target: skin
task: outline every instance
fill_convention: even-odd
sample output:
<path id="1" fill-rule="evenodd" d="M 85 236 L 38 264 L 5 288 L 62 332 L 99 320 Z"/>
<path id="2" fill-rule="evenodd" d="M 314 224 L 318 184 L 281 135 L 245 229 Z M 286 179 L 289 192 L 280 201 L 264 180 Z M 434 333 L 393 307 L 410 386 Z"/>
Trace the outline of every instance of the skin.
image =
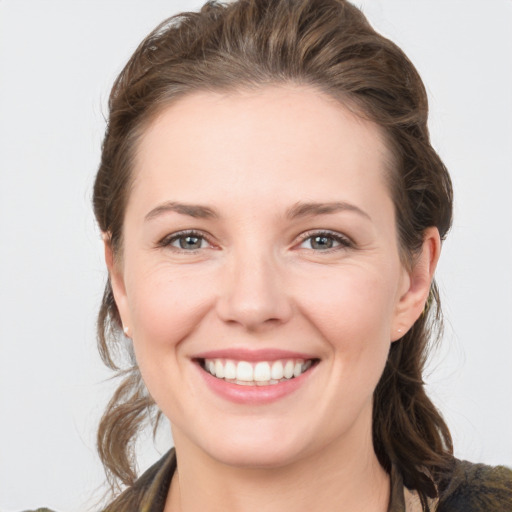
<path id="1" fill-rule="evenodd" d="M 426 231 L 422 251 L 412 268 L 405 268 L 400 259 L 393 205 L 386 180 L 386 165 L 391 159 L 378 126 L 361 119 L 339 103 L 311 88 L 284 86 L 225 94 L 208 92 L 191 94 L 164 109 L 142 137 L 135 162 L 135 180 L 125 215 L 122 260 L 115 260 L 107 242 L 106 258 L 119 311 L 133 343 L 139 367 L 150 394 L 171 422 L 179 466 L 171 486 L 166 510 L 272 511 L 286 509 L 336 511 L 342 502 L 345 510 L 387 511 L 390 479 L 377 462 L 371 439 L 372 395 L 383 370 L 390 345 L 410 328 L 423 309 L 440 250 L 439 234 L 434 227 Z M 320 361 L 297 391 L 269 404 L 234 403 L 211 392 L 192 357 L 198 353 L 219 348 L 276 348 L 313 354 Z M 289 218 L 286 214 L 299 203 L 333 203 L 349 204 L 350 208 Z M 161 207 L 171 202 L 201 205 L 214 210 L 216 217 L 198 218 Z M 192 229 L 200 234 L 198 250 L 182 249 L 173 234 Z M 313 236 L 327 231 L 342 241 L 327 236 L 329 250 L 315 245 Z"/>

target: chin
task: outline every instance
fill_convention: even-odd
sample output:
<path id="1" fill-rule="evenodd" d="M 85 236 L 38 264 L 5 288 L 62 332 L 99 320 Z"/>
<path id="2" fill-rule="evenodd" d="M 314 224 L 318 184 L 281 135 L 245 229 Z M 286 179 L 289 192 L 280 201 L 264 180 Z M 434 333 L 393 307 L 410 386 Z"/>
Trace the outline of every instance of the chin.
<path id="1" fill-rule="evenodd" d="M 307 436 L 294 435 L 289 431 L 278 429 L 273 430 L 258 429 L 256 433 L 254 429 L 248 431 L 242 436 L 240 432 L 228 433 L 207 443 L 199 443 L 204 451 L 213 459 L 220 463 L 234 467 L 253 469 L 266 469 L 284 467 L 297 461 L 307 453 L 308 443 L 304 441 Z"/>
<path id="2" fill-rule="evenodd" d="M 259 444 L 248 446 L 246 445 L 242 447 L 238 446 L 224 449 L 217 449 L 210 455 L 216 460 L 221 463 L 233 467 L 249 469 L 268 469 L 284 467 L 296 461 L 299 457 L 296 450 L 278 449 L 274 446 L 268 446 L 263 449 Z"/>

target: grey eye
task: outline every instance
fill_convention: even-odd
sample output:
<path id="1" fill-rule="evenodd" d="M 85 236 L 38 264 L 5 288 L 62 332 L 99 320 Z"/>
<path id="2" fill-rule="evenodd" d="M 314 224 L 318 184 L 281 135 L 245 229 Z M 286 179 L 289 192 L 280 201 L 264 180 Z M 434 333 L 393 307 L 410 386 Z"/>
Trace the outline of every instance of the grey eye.
<path id="1" fill-rule="evenodd" d="M 344 248 L 351 247 L 351 241 L 339 233 L 323 232 L 317 232 L 303 239 L 302 243 L 300 244 L 302 248 L 308 249 L 319 252 Z"/>
<path id="2" fill-rule="evenodd" d="M 184 235 L 186 236 L 181 236 L 174 240 L 172 246 L 177 242 L 180 249 L 187 250 L 194 250 L 199 249 L 203 247 L 202 243 L 206 241 L 202 237 L 193 235 Z"/>
<path id="3" fill-rule="evenodd" d="M 335 241 L 332 237 L 323 235 L 318 235 L 320 236 L 315 236 L 310 238 L 310 244 L 312 249 L 317 250 L 325 250 L 330 249 L 335 245 Z"/>

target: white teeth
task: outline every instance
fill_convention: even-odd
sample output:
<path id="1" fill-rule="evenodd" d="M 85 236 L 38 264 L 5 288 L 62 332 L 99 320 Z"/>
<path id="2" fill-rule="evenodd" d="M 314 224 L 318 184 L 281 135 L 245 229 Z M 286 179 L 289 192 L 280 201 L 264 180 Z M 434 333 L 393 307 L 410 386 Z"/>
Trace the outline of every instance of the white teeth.
<path id="1" fill-rule="evenodd" d="M 253 381 L 253 366 L 249 363 L 244 361 L 240 361 L 237 366 L 236 377 L 237 380 L 246 382 Z"/>
<path id="2" fill-rule="evenodd" d="M 290 361 L 287 361 L 284 367 L 284 377 L 288 379 L 292 378 L 294 373 L 294 366 L 295 366 L 293 361 L 289 360 Z"/>
<path id="3" fill-rule="evenodd" d="M 234 362 L 230 360 L 227 360 L 224 369 L 224 377 L 227 379 L 236 379 L 237 371 L 237 370 L 236 366 Z"/>
<path id="4" fill-rule="evenodd" d="M 240 361 L 221 359 L 208 359 L 204 361 L 204 369 L 214 376 L 220 379 L 225 379 L 240 385 L 256 385 L 261 386 L 277 384 L 286 380 L 299 376 L 310 368 L 312 364 L 312 360 L 305 361 L 301 359 L 278 360 L 273 362 L 263 361 L 252 363 L 245 361 Z"/>
<path id="5" fill-rule="evenodd" d="M 276 381 L 282 379 L 284 375 L 284 370 L 283 365 L 281 361 L 277 361 L 272 364 L 271 375 L 271 379 Z"/>
<path id="6" fill-rule="evenodd" d="M 219 378 L 224 378 L 224 366 L 220 360 L 216 360 L 215 363 L 215 376 Z"/>
<path id="7" fill-rule="evenodd" d="M 254 380 L 258 382 L 266 381 L 270 381 L 271 375 L 270 364 L 267 362 L 258 362 L 254 368 Z"/>

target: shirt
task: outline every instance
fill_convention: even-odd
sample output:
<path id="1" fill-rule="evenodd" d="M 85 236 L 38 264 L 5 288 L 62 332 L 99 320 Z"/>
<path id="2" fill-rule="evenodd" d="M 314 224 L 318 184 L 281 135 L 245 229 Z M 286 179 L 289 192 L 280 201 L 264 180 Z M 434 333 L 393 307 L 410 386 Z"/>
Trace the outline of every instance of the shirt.
<path id="1" fill-rule="evenodd" d="M 439 498 L 429 501 L 430 510 L 438 512 L 512 512 L 512 470 L 502 466 L 493 467 L 454 459 L 452 471 L 438 484 Z M 152 466 L 129 488 L 102 511 L 104 512 L 163 512 L 171 480 L 176 468 L 176 456 L 173 448 Z M 421 504 L 417 493 L 404 486 L 400 473 L 393 467 L 390 476 L 391 485 L 388 512 L 422 512 Z M 48 509 L 42 508 L 34 512 L 53 512 Z M 340 510 L 344 509 L 340 504 Z"/>

